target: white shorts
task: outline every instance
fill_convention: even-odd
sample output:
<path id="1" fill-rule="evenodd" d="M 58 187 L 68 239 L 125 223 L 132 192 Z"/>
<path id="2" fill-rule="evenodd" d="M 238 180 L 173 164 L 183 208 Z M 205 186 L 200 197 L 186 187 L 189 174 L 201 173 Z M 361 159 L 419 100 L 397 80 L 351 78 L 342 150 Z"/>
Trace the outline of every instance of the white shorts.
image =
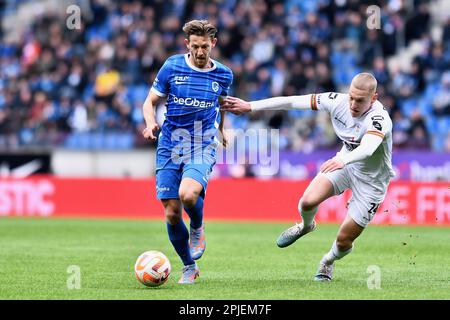
<path id="1" fill-rule="evenodd" d="M 376 181 L 368 180 L 370 179 L 364 180 L 352 173 L 354 169 L 350 166 L 346 166 L 342 169 L 327 173 L 319 173 L 326 176 L 332 184 L 334 188 L 334 194 L 337 195 L 342 194 L 345 190 L 350 189 L 352 190 L 352 196 L 348 204 L 348 213 L 353 220 L 359 225 L 364 228 L 370 223 L 379 207 L 384 200 L 389 182 L 383 183 Z"/>

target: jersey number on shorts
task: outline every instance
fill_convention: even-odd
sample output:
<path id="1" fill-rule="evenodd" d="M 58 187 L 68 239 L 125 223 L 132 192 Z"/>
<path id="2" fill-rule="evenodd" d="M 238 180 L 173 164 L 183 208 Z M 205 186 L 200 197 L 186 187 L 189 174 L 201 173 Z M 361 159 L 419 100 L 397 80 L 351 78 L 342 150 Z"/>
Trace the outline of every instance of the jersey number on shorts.
<path id="1" fill-rule="evenodd" d="M 376 212 L 378 209 L 380 205 L 380 203 L 376 204 L 378 203 L 370 203 L 371 207 L 368 212 L 372 217 Z"/>

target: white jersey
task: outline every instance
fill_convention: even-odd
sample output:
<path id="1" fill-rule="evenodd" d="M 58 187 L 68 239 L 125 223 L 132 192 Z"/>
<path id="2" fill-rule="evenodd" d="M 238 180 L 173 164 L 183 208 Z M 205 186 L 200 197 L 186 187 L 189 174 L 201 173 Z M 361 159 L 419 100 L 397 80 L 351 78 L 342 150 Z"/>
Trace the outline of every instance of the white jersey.
<path id="1" fill-rule="evenodd" d="M 396 175 L 392 167 L 392 122 L 388 113 L 382 104 L 378 101 L 374 102 L 370 109 L 358 119 L 351 116 L 350 109 L 350 102 L 348 94 L 329 92 L 311 95 L 311 108 L 314 110 L 321 110 L 326 111 L 330 114 L 333 127 L 336 134 L 343 142 L 343 147 L 339 153 L 347 153 L 359 146 L 362 138 L 366 134 L 373 134 L 383 138 L 382 143 L 371 156 L 363 160 L 357 161 L 348 165 L 352 172 L 359 178 L 364 180 L 378 181 L 386 185 L 391 178 Z"/>

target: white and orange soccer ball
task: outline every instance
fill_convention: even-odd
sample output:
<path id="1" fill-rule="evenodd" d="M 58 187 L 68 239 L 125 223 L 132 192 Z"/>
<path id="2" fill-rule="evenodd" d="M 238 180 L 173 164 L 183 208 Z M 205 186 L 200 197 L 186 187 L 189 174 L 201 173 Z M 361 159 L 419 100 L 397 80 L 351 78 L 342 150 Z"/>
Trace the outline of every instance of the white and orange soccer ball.
<path id="1" fill-rule="evenodd" d="M 138 258 L 135 264 L 135 274 L 138 281 L 145 285 L 149 287 L 156 287 L 161 285 L 165 283 L 168 279 L 170 275 L 171 271 L 171 265 L 169 260 L 162 252 L 151 250 L 153 251 L 147 251 L 141 254 Z"/>

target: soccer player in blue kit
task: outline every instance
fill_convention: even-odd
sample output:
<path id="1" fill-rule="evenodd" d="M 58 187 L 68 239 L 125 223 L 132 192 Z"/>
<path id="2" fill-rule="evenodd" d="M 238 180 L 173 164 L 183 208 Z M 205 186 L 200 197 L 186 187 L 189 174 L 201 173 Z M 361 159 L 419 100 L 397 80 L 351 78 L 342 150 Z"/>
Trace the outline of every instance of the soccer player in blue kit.
<path id="1" fill-rule="evenodd" d="M 203 255 L 206 247 L 203 219 L 203 204 L 208 181 L 215 162 L 216 149 L 218 145 L 217 130 L 222 134 L 222 144 L 226 147 L 226 140 L 223 130 L 223 121 L 224 115 L 219 109 L 219 97 L 226 97 L 233 79 L 232 70 L 220 63 L 210 58 L 211 51 L 217 43 L 216 28 L 206 20 L 193 20 L 184 25 L 183 30 L 186 35 L 185 43 L 189 52 L 185 54 L 179 54 L 169 57 L 159 71 L 151 89 L 143 105 L 143 111 L 146 127 L 141 134 L 147 139 L 156 140 L 159 127 L 155 119 L 155 109 L 159 99 L 165 97 L 167 110 L 158 140 L 156 160 L 156 184 L 157 198 L 163 203 L 169 239 L 184 265 L 179 283 L 186 284 L 194 283 L 199 274 L 199 269 L 195 261 Z M 189 233 L 182 219 L 183 207 L 190 218 L 190 229 Z"/>

